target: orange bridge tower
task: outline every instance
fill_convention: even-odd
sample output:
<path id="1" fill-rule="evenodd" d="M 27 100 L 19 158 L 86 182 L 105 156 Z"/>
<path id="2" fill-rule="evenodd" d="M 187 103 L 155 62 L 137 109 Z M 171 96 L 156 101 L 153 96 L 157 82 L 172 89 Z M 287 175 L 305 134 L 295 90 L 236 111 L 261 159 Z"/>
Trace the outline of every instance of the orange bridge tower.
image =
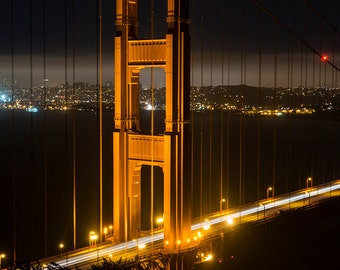
<path id="1" fill-rule="evenodd" d="M 158 166 L 162 168 L 164 180 L 164 218 L 163 222 L 164 234 L 164 242 L 169 251 L 175 251 L 179 242 L 183 243 L 190 237 L 191 227 L 191 172 L 190 95 L 190 47 L 189 24 L 189 0 L 167 0 L 167 19 L 168 31 L 163 39 L 138 39 L 138 2 L 143 0 L 116 0 L 116 22 L 117 34 L 114 40 L 115 52 L 114 64 L 115 86 L 115 106 L 113 139 L 114 149 L 114 198 L 113 202 L 114 232 L 115 241 L 125 241 L 137 238 L 141 222 L 141 169 L 142 165 Z M 141 134 L 139 127 L 139 76 L 140 70 L 147 67 L 157 67 L 165 70 L 166 90 L 165 131 L 162 135 L 149 135 Z"/>

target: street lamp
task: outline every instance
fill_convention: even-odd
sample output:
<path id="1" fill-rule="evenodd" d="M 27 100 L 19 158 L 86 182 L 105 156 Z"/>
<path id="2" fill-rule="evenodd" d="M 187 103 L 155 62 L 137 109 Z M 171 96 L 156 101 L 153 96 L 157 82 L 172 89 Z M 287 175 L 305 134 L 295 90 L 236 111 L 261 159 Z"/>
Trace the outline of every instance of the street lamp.
<path id="1" fill-rule="evenodd" d="M 94 231 L 90 231 L 89 236 L 89 243 L 90 249 L 92 245 L 94 245 L 98 237 L 98 236 Z"/>
<path id="2" fill-rule="evenodd" d="M 178 252 L 179 254 L 180 252 L 180 250 L 181 240 L 177 240 Z"/>
<path id="3" fill-rule="evenodd" d="M 267 200 L 269 197 L 270 192 L 273 194 L 271 196 L 273 197 L 274 192 L 272 187 L 268 187 L 267 190 Z"/>
<path id="4" fill-rule="evenodd" d="M 3 253 L 1 253 L 0 256 L 0 269 L 2 269 L 2 259 L 3 259 L 7 256 Z"/>
<path id="5" fill-rule="evenodd" d="M 60 256 L 62 256 L 62 251 L 64 247 L 64 244 L 62 243 L 59 244 L 60 252 Z"/>
<path id="6" fill-rule="evenodd" d="M 310 177 L 309 176 L 306 180 L 306 188 L 312 187 L 313 185 L 313 179 Z"/>
<path id="7" fill-rule="evenodd" d="M 104 227 L 103 231 L 104 237 L 104 241 L 106 241 L 106 238 L 108 231 L 107 227 Z"/>
<path id="8" fill-rule="evenodd" d="M 156 221 L 158 225 L 158 228 L 161 228 L 163 224 L 164 220 L 163 217 L 159 217 L 159 219 L 158 217 Z"/>
<path id="9" fill-rule="evenodd" d="M 223 209 L 223 203 L 227 201 L 225 200 L 227 199 L 223 198 L 220 200 L 220 214 L 223 214 L 221 213 Z"/>

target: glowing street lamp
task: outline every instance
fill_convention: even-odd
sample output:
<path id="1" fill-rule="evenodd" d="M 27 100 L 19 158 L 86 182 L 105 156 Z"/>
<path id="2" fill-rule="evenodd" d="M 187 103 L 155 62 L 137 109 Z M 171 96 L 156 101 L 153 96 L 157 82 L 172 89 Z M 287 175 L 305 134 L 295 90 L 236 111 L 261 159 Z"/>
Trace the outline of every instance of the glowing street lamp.
<path id="1" fill-rule="evenodd" d="M 206 218 L 205 223 L 203 226 L 203 228 L 206 232 L 207 231 L 210 229 L 210 224 Z"/>
<path id="2" fill-rule="evenodd" d="M 191 239 L 189 238 L 187 238 L 187 243 L 188 251 L 189 253 L 189 250 Z"/>
<path id="3" fill-rule="evenodd" d="M 306 180 L 306 188 L 312 187 L 313 185 L 313 179 L 310 177 L 309 176 Z"/>
<path id="4" fill-rule="evenodd" d="M 104 237 L 104 241 L 106 241 L 106 238 L 108 231 L 107 227 L 104 227 L 103 231 Z"/>
<path id="5" fill-rule="evenodd" d="M 180 253 L 180 250 L 181 240 L 177 240 L 177 243 L 176 241 L 178 248 L 178 253 Z"/>
<path id="6" fill-rule="evenodd" d="M 98 239 L 98 235 L 93 231 L 90 231 L 89 236 L 89 245 L 90 247 L 95 244 L 97 239 Z"/>
<path id="7" fill-rule="evenodd" d="M 159 219 L 158 217 L 156 221 L 158 225 L 158 228 L 162 227 L 164 221 L 163 217 L 159 217 Z"/>
<path id="8" fill-rule="evenodd" d="M 270 191 L 271 193 L 271 197 L 273 197 L 274 192 L 272 187 L 268 187 L 267 190 L 267 200 L 269 197 Z"/>
<path id="9" fill-rule="evenodd" d="M 0 269 L 2 269 L 2 259 L 3 259 L 7 256 L 3 253 L 1 253 L 0 256 Z"/>
<path id="10" fill-rule="evenodd" d="M 59 244 L 60 252 L 60 256 L 62 256 L 62 251 L 64 247 L 64 244 L 62 243 Z"/>
<path id="11" fill-rule="evenodd" d="M 227 201 L 225 200 L 227 199 L 223 198 L 220 200 L 220 215 L 223 209 L 223 203 Z"/>

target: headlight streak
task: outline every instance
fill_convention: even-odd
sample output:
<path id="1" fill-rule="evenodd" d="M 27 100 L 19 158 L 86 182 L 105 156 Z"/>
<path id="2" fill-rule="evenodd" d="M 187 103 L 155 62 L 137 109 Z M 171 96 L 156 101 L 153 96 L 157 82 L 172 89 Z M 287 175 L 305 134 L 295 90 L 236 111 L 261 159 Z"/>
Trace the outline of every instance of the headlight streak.
<path id="1" fill-rule="evenodd" d="M 253 203 L 249 208 L 244 208 L 236 212 L 226 215 L 214 217 L 208 221 L 200 222 L 191 226 L 191 230 L 194 231 L 201 229 L 208 225 L 212 225 L 217 224 L 256 213 L 262 211 L 271 209 L 275 207 L 284 206 L 284 205 L 314 197 L 332 191 L 340 189 L 340 184 L 338 180 L 321 186 L 323 187 L 313 187 L 303 190 L 298 191 L 294 195 L 290 194 L 276 197 L 276 198 Z M 86 254 L 74 255 L 70 255 L 67 259 L 57 260 L 56 263 L 62 267 L 69 267 L 88 261 L 94 260 L 99 257 L 101 258 L 117 252 L 126 251 L 133 248 L 138 248 L 138 245 L 143 244 L 145 245 L 165 239 L 164 238 L 164 233 L 160 232 L 153 235 L 143 237 L 126 242 L 103 248 L 95 248 Z"/>
<path id="2" fill-rule="evenodd" d="M 142 237 L 138 239 L 138 243 L 137 245 L 137 241 L 133 241 L 133 240 L 127 242 L 116 244 L 116 245 L 104 248 L 97 248 L 99 249 L 94 248 L 91 252 L 84 254 L 77 255 L 73 257 L 69 257 L 66 261 L 65 259 L 54 262 L 63 267 L 74 265 L 76 265 L 85 261 L 89 261 L 97 259 L 99 255 L 99 257 L 105 257 L 110 255 L 111 254 L 122 251 L 126 251 L 129 249 L 135 248 L 139 245 L 142 244 L 148 244 L 152 242 L 156 242 L 162 240 L 164 237 L 164 232 L 159 232 L 161 233 L 157 233 L 152 236 L 148 236 Z"/>

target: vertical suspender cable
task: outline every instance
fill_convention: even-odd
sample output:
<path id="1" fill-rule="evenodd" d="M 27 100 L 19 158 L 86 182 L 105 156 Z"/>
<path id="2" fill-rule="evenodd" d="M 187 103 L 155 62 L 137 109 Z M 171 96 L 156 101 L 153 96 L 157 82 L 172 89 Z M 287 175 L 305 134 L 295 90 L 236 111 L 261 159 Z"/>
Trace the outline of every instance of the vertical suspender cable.
<path id="1" fill-rule="evenodd" d="M 291 158 L 292 154 L 291 133 L 291 127 L 290 114 L 287 114 L 286 128 L 285 129 L 286 131 L 286 135 L 288 143 L 288 149 L 286 157 L 286 192 L 290 191 L 291 187 Z M 289 36 L 288 41 L 287 64 L 287 85 L 288 91 L 286 95 L 287 96 L 286 101 L 286 107 L 290 109 L 290 93 L 291 89 L 290 78 L 291 56 L 291 39 Z"/>
<path id="2" fill-rule="evenodd" d="M 262 49 L 263 21 L 262 13 L 259 9 L 259 24 L 258 28 L 259 32 L 258 34 L 259 36 L 259 70 L 258 74 L 259 78 L 258 83 L 258 107 L 262 107 L 262 97 L 261 99 L 262 91 Z M 260 187 L 261 179 L 260 181 L 261 173 L 261 115 L 258 111 L 257 118 L 257 176 L 256 180 L 257 182 L 257 200 L 260 200 Z"/>
<path id="3" fill-rule="evenodd" d="M 223 117 L 224 105 L 221 109 L 221 115 L 220 124 L 221 128 L 220 147 L 220 195 L 220 202 L 219 200 L 220 206 L 220 211 L 222 210 L 223 204 L 223 176 L 224 146 L 223 139 L 224 141 L 224 121 Z M 221 54 L 222 52 L 221 59 L 222 59 L 221 64 L 221 92 L 224 88 L 224 42 L 225 44 L 224 35 L 224 26 L 225 22 L 224 19 L 225 15 L 224 11 L 225 5 L 224 7 L 224 2 L 223 0 L 222 9 L 222 18 L 221 35 L 222 39 L 221 46 Z M 228 199 L 229 198 L 224 199 L 227 201 Z M 223 244 L 222 247 L 223 249 Z"/>
<path id="4" fill-rule="evenodd" d="M 73 158 L 72 156 L 73 164 L 72 166 L 73 170 L 73 188 L 72 186 L 73 193 L 73 197 L 72 195 L 73 201 L 73 249 L 75 250 L 77 245 L 76 244 L 77 235 L 76 234 L 76 219 L 77 215 L 76 200 L 77 196 L 76 195 L 77 188 L 76 183 L 76 128 L 75 111 L 76 109 L 74 105 L 73 107 L 72 114 L 72 130 L 73 128 L 72 135 L 72 152 Z M 73 40 L 72 45 L 73 43 L 72 62 L 72 77 L 73 75 L 72 82 L 73 82 L 72 86 L 72 90 L 73 104 L 75 105 L 75 100 L 76 96 L 75 89 L 75 0 L 73 0 L 72 3 L 72 36 Z"/>
<path id="5" fill-rule="evenodd" d="M 44 188 L 44 243 L 45 257 L 47 257 L 48 232 L 48 218 L 47 220 L 48 212 L 48 192 L 47 169 L 47 129 L 46 122 L 47 124 L 46 105 L 47 92 L 46 69 L 46 0 L 43 0 L 42 12 L 43 16 L 43 24 L 42 22 L 43 30 L 43 99 L 44 97 L 43 104 L 43 128 L 44 132 L 43 145 L 43 166 Z"/>
<path id="6" fill-rule="evenodd" d="M 305 79 L 304 86 L 306 90 L 310 90 L 310 86 L 308 84 L 308 79 L 309 71 L 308 66 L 309 68 L 308 61 L 309 59 L 308 54 L 309 56 L 307 48 L 305 46 L 305 67 L 304 65 L 305 72 L 305 76 L 304 74 Z M 309 175 L 312 175 L 313 173 L 314 162 L 315 156 L 314 150 L 312 147 L 308 147 L 308 153 L 306 149 L 306 153 L 307 157 L 311 157 L 310 166 L 310 171 Z M 307 31 L 309 28 L 309 17 L 307 11 L 307 9 L 305 9 L 305 27 L 304 27 L 306 34 L 305 32 L 305 36 L 307 36 Z M 308 106 L 308 109 L 312 109 L 309 99 L 307 103 L 307 97 L 305 97 L 301 104 L 303 104 L 306 106 Z M 313 141 L 311 140 L 313 139 L 309 138 L 309 144 Z"/>
<path id="7" fill-rule="evenodd" d="M 12 199 L 12 211 L 13 233 L 13 239 L 12 237 L 13 245 L 13 261 L 15 262 L 17 258 L 16 248 L 17 244 L 17 236 L 16 232 L 17 230 L 16 217 L 17 213 L 16 208 L 17 204 L 16 197 L 16 166 L 15 143 L 15 111 L 14 104 L 15 106 L 14 99 L 14 78 L 15 80 L 14 73 L 14 0 L 11 0 L 11 5 L 10 9 L 11 17 L 11 99 L 13 107 L 12 106 L 11 118 L 12 122 L 11 125 L 12 133 L 11 131 L 12 153 L 12 190 L 13 194 Z"/>
<path id="8" fill-rule="evenodd" d="M 203 207 L 203 137 L 202 116 L 202 111 L 200 114 L 200 220 L 202 223 Z M 203 6 L 203 0 L 200 1 L 201 7 L 201 56 L 200 54 L 201 62 L 200 86 L 200 90 L 202 93 L 203 89 L 203 47 L 204 43 L 203 34 L 204 33 L 203 29 L 204 21 L 204 17 L 202 13 L 204 9 Z"/>
<path id="9" fill-rule="evenodd" d="M 239 205 L 243 204 L 242 203 L 242 152 L 243 132 L 242 134 L 243 128 L 243 118 L 242 113 L 240 113 L 239 118 Z M 241 62 L 241 71 L 240 69 L 241 77 L 241 81 L 240 83 L 242 88 L 243 78 L 243 52 L 244 54 L 243 47 L 242 46 L 241 53 L 241 59 L 240 64 Z M 242 8 L 244 4 L 244 1 L 242 1 Z M 241 107 L 240 109 L 242 112 L 243 108 Z M 243 98 L 242 100 L 242 104 L 240 105 L 242 106 L 243 102 Z M 242 36 L 244 37 L 244 32 Z M 243 30 L 244 30 L 243 26 L 242 29 Z M 244 21 L 244 16 L 243 19 Z"/>
<path id="10" fill-rule="evenodd" d="M 307 90 L 309 88 L 308 83 L 308 52 L 306 47 L 305 50 L 305 80 L 304 85 Z M 306 13 L 305 18 L 305 24 L 304 28 L 306 32 L 307 31 L 309 23 L 309 18 L 306 10 L 305 15 Z M 304 101 L 303 99 L 303 103 L 306 104 L 307 104 L 306 99 L 306 97 Z M 307 36 L 307 34 L 304 35 Z"/>
<path id="11" fill-rule="evenodd" d="M 243 68 L 243 83 L 242 81 L 243 89 L 243 109 L 247 109 L 245 108 L 245 104 L 247 93 L 247 39 L 246 41 L 247 33 L 247 13 L 246 2 L 245 0 L 243 4 L 244 6 L 244 11 L 243 9 L 244 15 L 244 26 L 243 30 L 244 32 L 243 37 L 243 41 L 242 50 L 244 50 L 243 55 L 243 63 L 244 61 Z M 246 181 L 245 183 L 246 177 L 246 173 L 245 175 L 246 169 L 246 118 L 243 118 L 243 126 L 242 124 L 243 129 L 242 136 L 243 134 L 242 141 L 242 184 L 243 182 L 242 189 L 242 203 L 245 203 L 245 197 Z"/>
<path id="12" fill-rule="evenodd" d="M 102 0 L 99 0 L 99 181 L 100 205 L 100 241 L 102 241 L 103 233 L 103 185 L 102 164 L 102 157 L 103 159 L 102 152 L 102 112 L 102 59 Z"/>
<path id="13" fill-rule="evenodd" d="M 334 108 L 337 108 L 337 101 L 335 97 L 334 99 L 335 94 L 333 94 L 333 101 L 332 99 L 333 109 L 332 117 L 333 125 L 333 133 L 334 131 L 333 140 L 333 145 L 337 144 L 336 143 L 336 130 L 337 132 L 336 125 L 336 114 Z M 331 175 L 332 175 L 332 180 L 336 179 L 336 161 L 335 163 L 336 155 L 336 151 L 333 147 L 332 158 L 333 162 L 332 167 L 333 171 Z M 331 84 L 332 93 L 335 93 L 335 90 L 337 86 L 337 82 L 336 78 L 337 72 L 336 70 L 332 69 L 332 86 Z M 332 61 L 334 64 L 335 60 L 335 35 L 333 31 L 332 40 Z"/>
<path id="14" fill-rule="evenodd" d="M 303 93 L 305 91 L 308 89 L 308 85 L 307 81 L 308 75 L 307 55 L 307 51 L 305 47 L 301 41 L 300 43 L 301 47 L 300 66 L 300 85 L 301 89 L 300 98 L 300 108 L 303 109 L 307 108 L 305 100 Z M 303 132 L 307 133 L 303 136 L 307 139 L 303 141 L 303 158 L 305 166 L 304 170 L 305 172 L 305 178 L 306 178 L 312 175 L 313 169 L 313 157 L 314 159 L 312 148 L 308 147 L 311 143 L 311 139 L 309 135 L 307 130 L 303 129 Z M 308 28 L 308 19 L 307 12 L 305 12 L 305 23 L 304 28 L 305 36 L 308 36 L 306 35 L 306 31 Z M 304 70 L 304 75 L 303 73 Z"/>
<path id="15" fill-rule="evenodd" d="M 230 173 L 230 114 L 231 113 L 227 112 L 227 146 L 226 144 L 227 152 L 226 162 L 227 164 L 226 169 L 227 173 L 226 178 L 226 187 L 227 207 L 231 206 L 230 205 L 229 191 Z M 230 46 L 231 42 L 230 41 L 231 38 L 230 33 L 231 19 L 230 21 L 231 15 L 231 8 L 228 8 L 227 19 L 228 19 L 227 24 L 228 28 L 227 35 L 226 39 L 228 40 L 227 47 L 227 88 L 229 91 L 230 83 L 230 50 L 231 52 Z"/>
<path id="16" fill-rule="evenodd" d="M 190 113 L 191 134 L 191 194 L 194 194 L 194 114 L 194 110 L 191 110 Z M 193 89 L 194 85 L 194 58 L 192 54 L 192 47 L 190 50 L 191 54 L 190 58 L 191 62 L 191 82 L 190 91 Z M 191 196 L 191 209 L 194 209 L 194 196 Z M 190 6 L 194 6 L 192 4 L 193 0 L 190 0 Z M 191 15 L 192 13 L 192 9 L 190 9 Z M 189 101 L 192 103 L 192 100 Z"/>
<path id="17" fill-rule="evenodd" d="M 277 145 L 277 122 L 276 115 L 275 113 L 273 120 L 274 118 L 273 133 L 273 160 L 272 181 L 272 196 L 273 198 L 275 194 L 276 170 L 276 165 Z M 277 53 L 278 55 L 277 48 L 277 32 L 275 27 L 274 32 L 274 82 L 274 109 L 276 112 L 277 106 L 276 102 L 277 94 Z M 278 12 L 277 1 L 275 3 L 276 12 Z"/>
<path id="18" fill-rule="evenodd" d="M 245 50 L 245 27 L 246 29 L 245 22 L 245 15 L 246 17 L 245 10 L 245 1 L 243 0 L 242 3 L 242 34 L 241 57 L 241 78 L 242 95 L 241 112 L 239 118 L 239 125 L 240 123 L 239 130 L 239 204 L 240 206 L 243 202 L 243 198 L 244 184 L 243 179 L 244 175 L 244 141 L 245 136 L 244 133 L 244 119 L 242 111 L 244 110 L 244 104 L 245 90 L 246 86 L 244 85 L 245 83 L 245 54 L 244 56 Z"/>
<path id="19" fill-rule="evenodd" d="M 33 18 L 32 0 L 30 0 L 29 3 L 29 59 L 29 70 L 30 92 L 30 107 L 34 108 L 33 107 L 33 28 Z M 34 159 L 34 132 L 33 127 L 34 129 L 33 118 L 33 112 L 30 112 L 30 170 L 31 168 L 30 175 L 30 180 L 31 184 L 30 187 L 34 189 L 35 185 L 34 180 L 34 166 L 35 168 Z M 33 217 L 31 220 L 31 237 L 32 251 L 34 254 L 35 247 L 34 243 L 35 235 L 34 225 L 35 221 Z M 31 216 L 34 217 L 34 200 L 32 200 L 31 203 Z"/>
<path id="20" fill-rule="evenodd" d="M 308 149 L 309 151 L 308 144 L 308 136 L 304 136 L 306 139 L 301 144 L 302 151 L 301 152 L 301 158 L 302 162 L 301 167 L 302 175 L 302 179 L 306 178 L 306 174 L 309 169 L 308 161 L 306 160 L 307 154 Z M 304 90 L 303 77 L 303 50 L 304 46 L 302 42 L 300 42 L 300 65 L 299 63 L 300 69 L 300 78 L 298 87 L 300 92 L 299 103 L 299 105 L 300 109 L 304 109 L 303 100 L 303 96 L 302 94 Z M 303 132 L 306 132 L 305 128 Z M 312 159 L 313 158 L 309 159 L 312 160 Z"/>
<path id="21" fill-rule="evenodd" d="M 68 39 L 67 22 L 68 24 L 67 15 L 67 0 L 65 0 L 64 3 L 64 82 L 64 93 L 65 97 L 64 98 L 65 118 L 64 123 L 65 127 L 64 134 L 65 146 L 64 150 L 65 160 L 64 166 L 65 170 L 65 179 L 69 178 L 68 177 L 68 150 L 69 152 L 68 145 L 68 80 L 68 64 L 67 60 L 68 54 L 68 50 L 67 45 Z"/>
<path id="22" fill-rule="evenodd" d="M 319 68 L 319 79 L 318 92 L 318 96 L 317 105 L 319 108 L 321 107 L 323 102 L 321 92 L 323 88 L 322 81 L 322 59 L 318 58 Z M 319 51 L 321 55 L 321 53 L 323 49 L 322 30 L 322 21 L 323 20 L 319 19 Z M 320 138 L 320 127 L 317 131 L 317 136 L 319 140 Z M 321 152 L 321 145 L 316 146 L 319 148 L 320 154 Z M 320 161 L 320 163 L 324 163 L 321 161 Z M 325 67 L 326 69 L 326 64 Z M 314 182 L 315 184 L 315 179 Z M 322 160 L 324 159 L 320 159 Z M 323 181 L 322 182 L 323 184 Z"/>
<path id="23" fill-rule="evenodd" d="M 212 22 L 212 5 L 210 5 L 210 56 L 210 100 L 209 117 L 209 213 L 213 212 L 212 211 L 212 160 L 213 149 L 212 138 L 212 129 L 213 131 L 212 122 L 212 113 L 213 105 L 212 101 L 213 95 L 212 71 L 213 67 L 212 68 L 213 63 L 212 54 L 212 35 L 213 31 Z"/>
<path id="24" fill-rule="evenodd" d="M 152 246 L 153 244 L 153 236 L 154 230 L 153 226 L 154 220 L 154 162 L 154 130 L 154 105 L 155 107 L 154 98 L 154 70 L 153 61 L 152 59 L 151 68 L 151 185 L 150 183 L 151 192 L 150 219 L 151 228 Z M 154 0 L 151 0 L 151 39 L 153 42 L 154 36 Z"/>
<path id="25" fill-rule="evenodd" d="M 219 201 L 220 209 L 219 209 L 221 217 L 221 221 L 222 223 L 222 218 L 223 202 L 227 203 L 226 204 L 226 210 L 228 210 L 228 196 L 227 198 L 223 198 L 223 179 L 224 147 L 224 119 L 223 115 L 224 109 L 224 103 L 221 108 L 220 125 L 221 130 L 220 135 L 220 196 Z M 221 93 L 223 93 L 224 87 L 224 45 L 225 41 L 224 39 L 225 9 L 225 4 L 223 0 L 222 9 L 222 16 L 221 35 L 222 39 L 221 46 L 221 79 L 221 84 L 220 89 Z M 221 253 L 223 257 L 224 255 L 224 235 L 225 234 L 221 233 Z"/>

